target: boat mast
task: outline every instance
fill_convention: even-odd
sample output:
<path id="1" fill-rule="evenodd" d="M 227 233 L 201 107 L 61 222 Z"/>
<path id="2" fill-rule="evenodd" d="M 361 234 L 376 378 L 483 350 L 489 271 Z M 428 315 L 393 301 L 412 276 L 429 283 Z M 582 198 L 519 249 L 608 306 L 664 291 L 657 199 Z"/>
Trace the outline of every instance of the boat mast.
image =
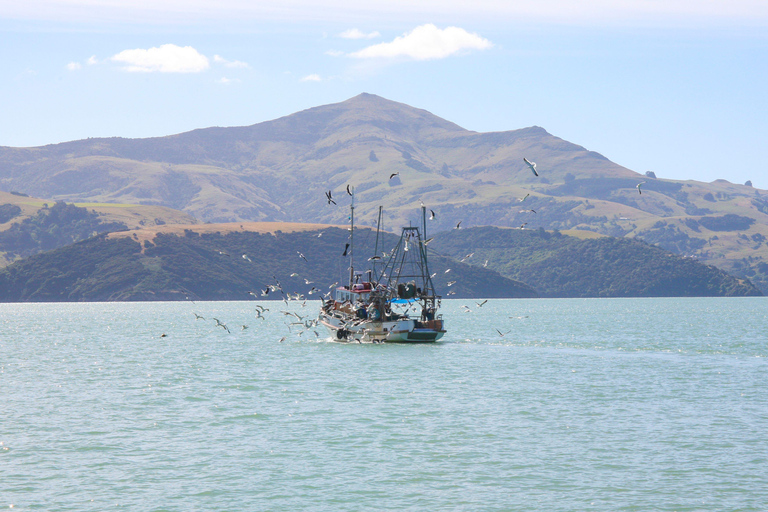
<path id="1" fill-rule="evenodd" d="M 425 288 L 424 292 L 429 295 L 433 296 L 436 294 L 428 266 L 426 241 L 428 241 L 426 227 L 426 207 L 422 206 L 423 239 L 419 245 L 421 256 L 423 262 L 424 274 L 426 278 L 425 281 Z"/>
<path id="2" fill-rule="evenodd" d="M 354 193 L 354 187 L 351 187 L 352 195 L 351 205 L 350 224 L 350 253 L 349 251 L 350 259 L 350 266 L 349 289 L 351 290 L 354 283 L 354 266 L 353 262 L 354 252 Z"/>
<path id="3" fill-rule="evenodd" d="M 383 207 L 381 204 L 379 207 L 377 222 L 377 226 L 375 246 L 374 256 L 378 256 L 378 248 L 379 238 L 381 227 L 382 211 Z M 373 261 L 373 275 L 376 276 L 376 264 L 377 260 L 375 258 Z"/>

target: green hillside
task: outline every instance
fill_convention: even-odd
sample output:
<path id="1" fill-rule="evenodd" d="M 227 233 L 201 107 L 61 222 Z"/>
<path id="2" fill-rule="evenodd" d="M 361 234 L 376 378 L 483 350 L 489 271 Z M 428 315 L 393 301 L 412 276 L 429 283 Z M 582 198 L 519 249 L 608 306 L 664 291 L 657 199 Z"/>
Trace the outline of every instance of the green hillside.
<path id="1" fill-rule="evenodd" d="M 130 236 L 112 237 L 101 236 L 21 260 L 0 271 L 0 301 L 12 302 L 21 301 L 201 300 L 246 300 L 255 298 L 250 292 L 256 293 L 260 299 L 280 299 L 282 295 L 274 292 L 262 298 L 261 291 L 279 281 L 286 293 L 300 293 L 311 299 L 328 292 L 333 282 L 343 282 L 348 273 L 348 259 L 341 256 L 348 238 L 347 229 L 329 228 L 322 231 L 269 234 L 239 231 L 227 233 L 200 234 L 190 229 L 182 236 L 160 234 L 141 245 Z M 437 273 L 434 284 L 442 294 L 454 289 L 456 297 L 536 297 L 535 292 L 528 286 L 503 277 L 494 271 L 474 267 L 439 256 L 430 259 L 431 269 Z M 367 229 L 358 231 L 356 245 L 359 254 L 373 254 L 374 233 Z M 393 247 L 397 239 L 393 234 L 384 234 L 381 247 Z M 446 268 L 451 268 L 450 277 L 458 283 L 449 289 Z M 356 265 L 364 265 L 367 259 L 361 256 Z M 309 294 L 314 286 L 322 292 Z M 305 255 L 306 261 L 299 256 L 299 252 Z"/>
<path id="2" fill-rule="evenodd" d="M 436 213 L 432 231 L 447 230 L 462 222 L 462 227 L 485 226 L 588 230 L 619 237 L 638 238 L 685 256 L 691 256 L 753 281 L 768 294 L 768 192 L 720 180 L 710 183 L 671 180 L 635 173 L 590 150 L 556 137 L 539 126 L 494 133 L 471 132 L 428 112 L 370 94 L 362 94 L 344 102 L 316 107 L 271 121 L 243 127 L 207 128 L 170 136 L 144 139 L 96 138 L 32 148 L 0 148 L 0 189 L 67 201 L 153 205 L 178 209 L 206 222 L 261 221 L 347 223 L 347 185 L 355 186 L 360 224 L 372 225 L 379 205 L 386 207 L 385 227 L 404 225 L 421 200 Z M 538 178 L 527 168 L 522 157 L 537 162 Z M 330 190 L 339 206 L 328 204 L 324 194 Z M 730 214 L 749 220 L 735 223 L 723 219 Z"/>
<path id="3" fill-rule="evenodd" d="M 662 249 L 640 241 L 610 237 L 584 239 L 538 230 L 503 229 L 490 227 L 454 230 L 437 234 L 430 247 L 436 251 L 478 266 L 485 265 L 507 277 L 530 284 L 542 297 L 629 297 L 744 296 L 761 295 L 760 291 L 747 280 L 736 278 L 715 267 L 706 265 L 690 258 L 682 258 Z"/>

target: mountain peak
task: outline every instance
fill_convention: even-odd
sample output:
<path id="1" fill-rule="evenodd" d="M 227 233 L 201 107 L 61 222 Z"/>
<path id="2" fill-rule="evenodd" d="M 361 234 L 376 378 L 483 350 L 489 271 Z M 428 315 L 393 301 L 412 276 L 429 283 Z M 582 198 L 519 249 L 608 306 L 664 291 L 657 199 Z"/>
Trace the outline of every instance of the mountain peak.
<path id="1" fill-rule="evenodd" d="M 451 132 L 466 132 L 467 130 L 428 111 L 390 100 L 377 95 L 364 92 L 342 102 L 311 108 L 274 121 L 301 119 L 303 123 L 314 124 L 314 121 L 322 121 L 325 130 L 336 131 L 345 126 L 359 127 L 365 125 L 401 136 L 418 139 L 428 138 Z"/>

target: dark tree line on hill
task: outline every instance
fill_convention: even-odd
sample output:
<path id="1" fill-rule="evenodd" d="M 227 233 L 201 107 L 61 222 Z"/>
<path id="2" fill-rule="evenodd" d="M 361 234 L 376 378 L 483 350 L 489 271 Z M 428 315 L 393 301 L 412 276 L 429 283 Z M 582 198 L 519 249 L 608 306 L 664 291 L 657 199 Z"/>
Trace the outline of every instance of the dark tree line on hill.
<path id="1" fill-rule="evenodd" d="M 348 259 L 343 256 L 349 234 L 346 229 L 330 228 L 321 231 L 266 234 L 247 232 L 204 234 L 188 231 L 183 236 L 159 235 L 142 245 L 129 237 L 109 238 L 103 235 L 18 261 L 0 271 L 0 301 L 205 300 L 281 299 L 283 295 L 274 291 L 264 294 L 270 284 L 280 283 L 285 293 L 299 293 L 309 300 L 329 292 L 335 283 L 348 280 Z M 641 241 L 606 237 L 584 240 L 542 230 L 521 230 L 484 227 L 439 232 L 430 244 L 430 267 L 438 294 L 452 298 L 558 297 L 748 296 L 761 294 L 748 280 L 743 280 L 689 258 L 683 258 Z M 355 269 L 369 269 L 368 257 L 374 253 L 375 232 L 363 228 L 355 233 Z M 391 250 L 398 237 L 385 232 L 380 239 L 379 252 Z"/>
<path id="2" fill-rule="evenodd" d="M 639 240 L 607 237 L 583 240 L 541 230 L 520 230 L 483 227 L 438 234 L 430 247 L 444 254 L 457 258 L 473 253 L 472 263 L 476 265 L 488 261 L 487 266 L 510 278 L 530 284 L 542 297 L 653 297 L 676 296 L 749 296 L 763 294 L 748 280 L 738 279 L 717 268 L 703 264 L 691 258 L 683 258 Z"/>
<path id="3" fill-rule="evenodd" d="M 247 232 L 201 235 L 188 230 L 185 236 L 159 235 L 151 242 L 145 242 L 143 247 L 131 238 L 108 238 L 101 236 L 16 262 L 0 272 L 0 301 L 93 301 L 116 300 L 254 300 L 282 299 L 282 294 L 274 291 L 262 295 L 269 285 L 279 282 L 286 293 L 301 293 L 308 299 L 316 299 L 329 292 L 335 282 L 345 282 L 348 277 L 348 259 L 342 256 L 348 237 L 347 229 L 328 228 L 320 238 L 317 232 L 262 234 Z M 475 267 L 439 256 L 430 259 L 430 270 L 437 273 L 434 283 L 441 294 L 455 289 L 457 297 L 536 297 L 535 291 L 526 285 L 503 277 L 494 271 Z M 356 268 L 363 271 L 369 267 L 368 257 L 373 254 L 376 233 L 361 229 L 356 236 Z M 379 246 L 389 251 L 397 241 L 393 234 L 384 234 Z M 458 281 L 452 288 L 447 286 L 448 279 Z"/>

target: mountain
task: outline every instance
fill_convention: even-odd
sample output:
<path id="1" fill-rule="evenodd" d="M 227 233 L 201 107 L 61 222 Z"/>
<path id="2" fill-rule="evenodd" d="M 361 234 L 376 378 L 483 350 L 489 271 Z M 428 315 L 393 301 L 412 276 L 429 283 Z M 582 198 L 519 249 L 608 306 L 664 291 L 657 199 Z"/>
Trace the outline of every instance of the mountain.
<path id="1" fill-rule="evenodd" d="M 672 180 L 643 176 L 612 162 L 597 153 L 558 138 L 539 126 L 494 133 L 471 132 L 428 112 L 370 94 L 362 94 L 344 102 L 312 108 L 282 118 L 245 127 L 213 127 L 165 137 L 142 139 L 89 139 L 33 148 L 0 148 L 0 188 L 58 200 L 157 205 L 178 209 L 206 222 L 261 221 L 347 223 L 347 184 L 356 187 L 356 217 L 362 225 L 374 223 L 379 205 L 385 206 L 385 228 L 395 229 L 406 223 L 421 200 L 437 214 L 431 231 L 446 230 L 461 222 L 463 227 L 487 225 L 513 227 L 587 230 L 619 237 L 638 238 L 750 279 L 768 293 L 768 192 L 721 180 L 711 183 Z M 540 176 L 536 178 L 523 161 L 523 156 L 537 163 Z M 330 191 L 338 207 L 327 202 L 325 192 Z"/>
<path id="2" fill-rule="evenodd" d="M 348 237 L 348 230 L 328 225 L 319 231 L 317 225 L 263 224 L 256 226 L 247 224 L 212 227 L 208 225 L 189 225 L 176 233 L 173 228 L 160 227 L 102 235 L 15 262 L 0 271 L 0 302 L 168 300 L 230 300 L 281 299 L 279 292 L 261 296 L 267 286 L 279 282 L 286 293 L 300 293 L 310 300 L 330 291 L 334 281 L 342 282 L 348 274 L 348 259 L 341 255 Z M 470 266 L 436 254 L 430 261 L 431 268 L 436 272 L 435 285 L 440 290 L 456 290 L 456 297 L 536 297 L 535 291 L 525 284 L 503 277 L 494 271 Z M 360 254 L 374 254 L 375 233 L 368 229 L 361 229 L 356 237 L 356 251 Z M 393 247 L 397 240 L 395 235 L 384 233 L 379 247 Z M 447 286 L 449 275 L 443 271 L 451 268 L 450 278 L 458 283 L 452 289 Z M 306 260 L 299 257 L 298 252 L 306 255 Z"/>
<path id="3" fill-rule="evenodd" d="M 330 188 L 340 196 L 349 183 L 356 187 L 359 205 L 383 203 L 398 219 L 399 210 L 410 210 L 419 198 L 431 204 L 463 206 L 483 202 L 479 199 L 491 193 L 499 196 L 499 185 L 520 187 L 538 183 L 519 155 L 547 159 L 549 179 L 562 179 L 567 170 L 587 173 L 589 177 L 610 176 L 630 177 L 635 174 L 598 155 L 548 134 L 545 130 L 536 127 L 502 133 L 478 133 L 465 130 L 430 113 L 364 93 L 342 103 L 313 108 L 282 118 L 247 127 L 203 129 L 166 137 L 133 140 L 119 138 L 82 140 L 34 148 L 0 148 L 0 187 L 59 200 L 157 204 L 183 210 L 206 222 L 249 220 L 338 222 L 346 217 L 346 210 L 327 208 L 324 192 Z M 400 173 L 396 179 L 387 179 L 394 172 Z"/>

